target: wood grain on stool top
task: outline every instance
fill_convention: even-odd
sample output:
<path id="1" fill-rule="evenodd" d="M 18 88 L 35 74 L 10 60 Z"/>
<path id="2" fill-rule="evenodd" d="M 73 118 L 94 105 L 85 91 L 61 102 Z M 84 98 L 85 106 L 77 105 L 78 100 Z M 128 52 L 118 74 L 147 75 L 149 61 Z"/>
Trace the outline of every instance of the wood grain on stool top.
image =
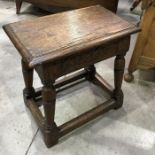
<path id="1" fill-rule="evenodd" d="M 88 48 L 94 46 L 94 47 L 101 43 L 108 42 L 110 38 L 115 39 L 123 36 L 134 31 L 136 31 L 135 26 L 122 19 L 106 9 L 98 5 L 93 6 L 81 9 L 66 12 L 39 18 L 34 20 L 27 21 L 23 21 L 11 24 L 4 26 L 5 31 L 9 36 L 20 53 L 25 59 L 29 64 L 32 67 L 40 63 L 49 61 L 53 61 L 56 59 L 69 55 L 73 54 L 80 51 L 81 49 Z"/>

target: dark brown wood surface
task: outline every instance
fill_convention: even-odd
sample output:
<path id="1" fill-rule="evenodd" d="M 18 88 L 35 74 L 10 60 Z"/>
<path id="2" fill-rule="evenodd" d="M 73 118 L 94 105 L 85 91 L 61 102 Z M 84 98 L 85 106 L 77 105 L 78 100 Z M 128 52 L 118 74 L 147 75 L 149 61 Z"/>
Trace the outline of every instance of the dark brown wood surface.
<path id="1" fill-rule="evenodd" d="M 62 7 L 61 6 L 65 7 L 76 8 L 86 7 L 88 6 L 95 5 L 99 4 L 104 6 L 110 9 L 111 7 L 111 9 L 114 8 L 114 3 L 116 6 L 117 2 L 116 0 L 109 0 L 109 2 L 108 2 L 105 0 L 25 0 L 25 1 L 34 3 L 35 4 L 39 3 L 40 4 L 44 4 L 52 6 L 58 6 Z"/>
<path id="2" fill-rule="evenodd" d="M 100 6 L 94 6 L 83 9 L 77 10 L 44 17 L 31 21 L 24 21 L 4 26 L 4 28 L 11 40 L 22 56 L 22 67 L 25 84 L 25 88 L 23 92 L 25 103 L 32 113 L 37 123 L 43 134 L 44 140 L 47 146 L 50 147 L 58 143 L 59 138 L 60 138 L 68 133 L 101 115 L 111 109 L 119 109 L 123 104 L 123 93 L 121 88 L 125 64 L 125 56 L 130 44 L 130 37 L 132 33 L 139 31 L 139 28 L 125 21 L 109 11 Z M 71 120 L 59 126 L 58 127 L 55 121 L 55 112 L 56 96 L 58 92 L 80 82 L 79 81 L 87 80 L 98 85 L 105 90 L 109 95 L 107 101 Z M 100 61 L 107 59 L 115 56 L 114 71 L 114 89 L 101 78 L 96 71 L 94 64 Z M 43 85 L 43 87 L 39 91 L 33 88 L 33 72 L 34 68 L 38 74 Z M 83 70 L 75 74 L 74 73 L 65 79 L 58 79 L 59 77 L 78 70 L 79 69 Z M 43 115 L 38 107 L 43 104 Z"/>
<path id="3" fill-rule="evenodd" d="M 54 6 L 55 7 L 62 7 L 62 9 L 75 9 L 79 8 L 86 7 L 93 5 L 97 5 L 98 4 L 114 12 L 116 12 L 118 3 L 118 0 L 15 0 L 16 2 L 16 11 L 18 15 L 20 12 L 21 5 L 23 1 L 25 1 L 31 3 L 44 9 L 48 10 L 50 9 L 46 9 L 52 7 Z"/>
<path id="4" fill-rule="evenodd" d="M 16 47 L 24 58 L 29 64 L 31 67 L 38 64 L 48 61 L 54 61 L 54 60 L 80 51 L 81 49 L 94 47 L 100 44 L 107 42 L 112 39 L 113 40 L 128 34 L 136 31 L 135 26 L 120 18 L 114 14 L 102 7 L 98 5 L 74 11 L 69 11 L 64 13 L 60 13 L 56 14 L 29 21 L 23 21 L 7 25 L 4 28 L 7 33 Z"/>

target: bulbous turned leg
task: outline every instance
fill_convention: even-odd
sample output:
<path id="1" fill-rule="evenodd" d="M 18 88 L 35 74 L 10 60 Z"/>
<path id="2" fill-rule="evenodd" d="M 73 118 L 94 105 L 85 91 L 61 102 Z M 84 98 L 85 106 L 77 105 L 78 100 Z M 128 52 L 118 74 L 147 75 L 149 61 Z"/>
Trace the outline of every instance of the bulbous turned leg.
<path id="1" fill-rule="evenodd" d="M 142 0 L 134 0 L 134 1 L 130 9 L 130 11 L 133 11 L 139 4 Z"/>
<path id="2" fill-rule="evenodd" d="M 134 79 L 134 77 L 132 73 L 130 72 L 126 73 L 124 76 L 124 80 L 127 82 L 132 82 Z"/>
<path id="3" fill-rule="evenodd" d="M 25 85 L 25 89 L 24 87 L 23 93 L 24 101 L 27 107 L 26 100 L 30 98 L 35 98 L 35 91 L 33 87 L 33 68 L 29 68 L 27 64 L 22 60 L 21 62 L 22 66 L 23 77 L 24 79 Z"/>
<path id="4" fill-rule="evenodd" d="M 121 88 L 122 84 L 123 77 L 125 65 L 125 60 L 124 55 L 117 55 L 115 60 L 114 69 L 114 84 L 115 88 L 113 92 L 113 96 L 116 100 L 116 104 L 115 109 L 117 109 L 121 107 L 122 107 L 123 103 L 123 100 L 124 96 Z"/>
<path id="5" fill-rule="evenodd" d="M 43 104 L 45 117 L 44 132 L 43 130 L 44 140 L 47 147 L 50 147 L 58 143 L 59 135 L 59 131 L 57 126 L 55 122 L 54 123 L 55 111 L 56 94 L 54 87 L 53 86 L 45 85 L 44 86 L 42 92 L 43 100 Z"/>
<path id="6" fill-rule="evenodd" d="M 18 0 L 14 1 L 16 2 L 16 14 L 19 14 L 20 12 L 20 11 L 22 4 L 22 0 Z"/>

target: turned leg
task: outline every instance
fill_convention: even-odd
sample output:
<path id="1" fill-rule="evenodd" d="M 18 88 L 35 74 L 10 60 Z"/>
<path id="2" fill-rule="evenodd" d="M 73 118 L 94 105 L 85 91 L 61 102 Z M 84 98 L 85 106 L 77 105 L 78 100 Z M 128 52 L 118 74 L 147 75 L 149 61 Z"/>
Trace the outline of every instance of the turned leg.
<path id="1" fill-rule="evenodd" d="M 132 11 L 138 6 L 141 1 L 142 0 L 134 0 L 134 1 L 130 9 L 130 11 Z"/>
<path id="2" fill-rule="evenodd" d="M 124 80 L 127 82 L 132 82 L 134 80 L 134 76 L 133 73 L 136 69 L 137 65 L 136 61 L 134 60 L 135 58 L 133 55 L 129 65 L 127 73 L 124 75 Z"/>
<path id="3" fill-rule="evenodd" d="M 122 84 L 123 77 L 125 65 L 125 60 L 124 55 L 120 55 L 116 56 L 114 67 L 114 84 L 115 88 L 113 93 L 114 97 L 116 100 L 116 107 L 115 107 L 116 109 L 120 108 L 123 104 L 123 93 L 121 88 Z"/>
<path id="4" fill-rule="evenodd" d="M 22 68 L 23 76 L 25 84 L 25 88 L 24 88 L 23 93 L 25 104 L 26 102 L 26 100 L 30 98 L 34 98 L 35 96 L 35 92 L 33 86 L 33 68 L 29 68 L 27 64 L 22 60 L 21 62 L 22 64 Z"/>
<path id="5" fill-rule="evenodd" d="M 87 80 L 92 81 L 94 78 L 96 73 L 96 69 L 94 65 L 91 65 L 86 68 L 85 69 L 88 73 L 86 77 Z"/>
<path id="6" fill-rule="evenodd" d="M 16 0 L 16 14 L 19 14 L 20 12 L 21 7 L 22 3 L 22 0 Z"/>
<path id="7" fill-rule="evenodd" d="M 58 139 L 59 137 L 58 132 L 59 134 L 58 129 L 55 122 L 54 123 L 55 110 L 56 94 L 54 87 L 51 85 L 47 85 L 45 84 L 42 90 L 43 102 L 45 118 L 44 131 L 43 130 L 44 134 L 44 138 L 45 144 L 48 146 L 46 147 L 50 147 L 58 143 Z"/>

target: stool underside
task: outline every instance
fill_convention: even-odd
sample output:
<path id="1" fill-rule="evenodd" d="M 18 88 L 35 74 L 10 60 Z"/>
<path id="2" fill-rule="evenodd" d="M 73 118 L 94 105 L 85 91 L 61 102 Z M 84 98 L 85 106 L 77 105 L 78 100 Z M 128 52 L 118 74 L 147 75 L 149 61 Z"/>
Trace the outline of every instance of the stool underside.
<path id="1" fill-rule="evenodd" d="M 69 121 L 63 124 L 58 127 L 58 137 L 60 138 L 65 135 L 77 128 L 92 120 L 110 110 L 116 108 L 116 101 L 112 94 L 113 94 L 113 89 L 97 72 L 94 77 L 95 78 L 90 81 L 89 79 L 89 81 L 96 85 L 100 87 L 109 94 L 109 99 L 105 102 L 92 109 Z M 44 133 L 45 128 L 44 130 L 45 119 L 39 108 L 43 103 L 42 100 L 42 88 L 39 88 L 35 90 L 35 98 L 32 98 L 26 99 L 26 95 L 25 98 L 25 102 L 27 106 L 30 110 L 36 121 L 42 132 Z M 76 84 L 83 81 L 83 80 L 87 80 L 88 72 L 84 70 L 82 70 L 61 80 L 57 81 L 54 85 L 55 89 L 59 88 L 57 92 L 56 90 L 57 93 L 64 90 L 65 89 L 71 87 Z M 68 85 L 67 86 L 67 87 L 64 86 Z"/>

